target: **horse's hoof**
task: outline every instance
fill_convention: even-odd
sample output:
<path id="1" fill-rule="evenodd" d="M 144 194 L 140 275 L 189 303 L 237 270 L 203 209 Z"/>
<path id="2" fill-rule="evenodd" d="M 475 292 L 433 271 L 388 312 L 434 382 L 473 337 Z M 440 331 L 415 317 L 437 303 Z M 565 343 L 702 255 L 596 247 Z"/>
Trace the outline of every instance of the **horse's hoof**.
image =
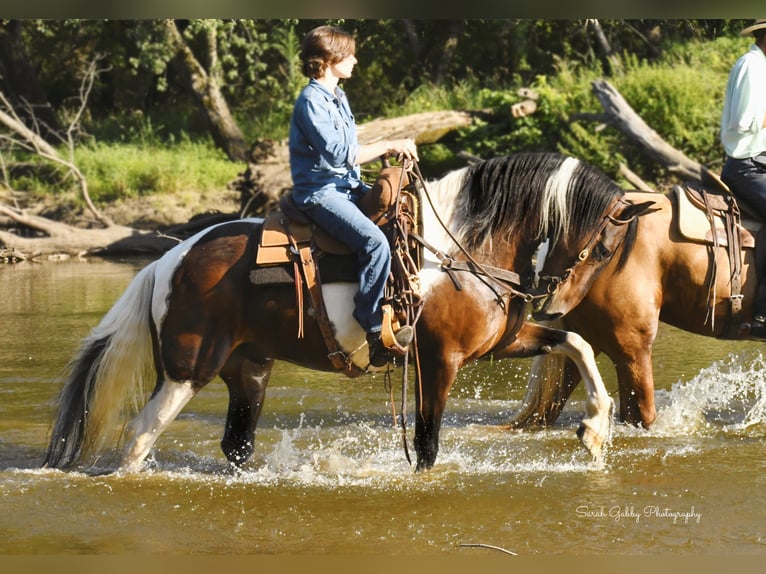
<path id="1" fill-rule="evenodd" d="M 432 469 L 436 460 L 429 460 L 423 459 L 416 462 L 415 472 L 418 473 L 426 472 Z"/>
<path id="2" fill-rule="evenodd" d="M 603 459 L 603 447 L 607 437 L 596 432 L 589 426 L 583 422 L 581 422 L 577 431 L 577 435 L 581 442 L 591 455 L 595 463 L 600 464 Z"/>

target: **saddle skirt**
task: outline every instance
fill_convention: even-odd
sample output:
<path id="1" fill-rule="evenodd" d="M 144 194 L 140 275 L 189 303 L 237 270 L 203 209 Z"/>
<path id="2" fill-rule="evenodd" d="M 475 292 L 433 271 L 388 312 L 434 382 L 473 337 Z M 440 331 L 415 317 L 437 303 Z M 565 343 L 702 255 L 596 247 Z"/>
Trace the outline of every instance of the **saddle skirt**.
<path id="1" fill-rule="evenodd" d="M 267 217 L 263 224 L 261 239 L 257 251 L 256 262 L 257 266 L 264 266 L 289 263 L 294 260 L 293 248 L 310 244 L 324 252 L 334 254 L 351 254 L 349 247 L 318 228 L 304 217 L 298 218 L 303 214 L 295 207 L 290 205 L 289 196 L 285 195 L 280 202 L 280 209 Z"/>
<path id="2" fill-rule="evenodd" d="M 684 186 L 673 186 L 678 206 L 678 226 L 680 234 L 687 240 L 708 245 L 726 247 L 729 261 L 729 313 L 724 330 L 718 338 L 727 339 L 738 339 L 742 338 L 746 323 L 743 314 L 742 274 L 745 249 L 756 250 L 756 276 L 762 278 L 764 270 L 763 256 L 764 235 L 760 233 L 764 223 L 754 219 L 745 210 L 743 218 L 743 211 L 733 195 L 721 184 L 710 187 L 706 185 L 687 182 Z M 714 276 L 718 271 L 715 255 L 711 249 L 710 258 Z M 710 308 L 709 315 L 713 327 L 715 318 Z M 710 283 L 712 291 L 714 283 Z"/>

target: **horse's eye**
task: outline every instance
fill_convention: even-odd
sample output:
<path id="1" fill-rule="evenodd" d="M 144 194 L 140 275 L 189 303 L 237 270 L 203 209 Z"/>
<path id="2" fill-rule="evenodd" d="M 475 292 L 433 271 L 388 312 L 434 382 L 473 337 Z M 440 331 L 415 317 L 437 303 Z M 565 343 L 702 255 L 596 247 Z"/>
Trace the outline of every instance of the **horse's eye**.
<path id="1" fill-rule="evenodd" d="M 592 251 L 591 257 L 594 261 L 599 262 L 603 261 L 611 256 L 611 251 L 604 246 L 603 243 L 599 242 L 594 247 Z"/>

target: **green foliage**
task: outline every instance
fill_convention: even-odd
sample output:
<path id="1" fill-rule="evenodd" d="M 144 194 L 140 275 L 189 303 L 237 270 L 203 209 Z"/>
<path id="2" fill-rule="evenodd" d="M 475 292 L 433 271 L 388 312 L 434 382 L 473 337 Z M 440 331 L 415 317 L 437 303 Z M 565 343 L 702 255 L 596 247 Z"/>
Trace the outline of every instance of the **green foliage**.
<path id="1" fill-rule="evenodd" d="M 597 118 L 604 113 L 593 93 L 592 81 L 606 77 L 642 119 L 671 145 L 714 169 L 720 167 L 721 151 L 716 136 L 727 70 L 752 41 L 738 36 L 743 20 L 600 20 L 603 32 L 620 59 L 622 71 L 610 68 L 587 20 L 519 20 L 497 19 L 441 20 L 382 19 L 296 20 L 209 19 L 175 21 L 205 71 L 219 80 L 228 103 L 248 141 L 286 138 L 294 98 L 306 81 L 300 70 L 299 52 L 302 35 L 317 24 L 335 24 L 355 34 L 359 64 L 344 85 L 358 121 L 444 109 L 481 110 L 473 127 L 449 134 L 438 144 L 422 147 L 421 156 L 434 171 L 464 164 L 457 152 L 487 157 L 524 150 L 558 151 L 581 157 L 613 175 L 623 162 L 651 184 L 669 177 L 621 133 Z M 215 151 L 198 104 L 189 94 L 187 78 L 159 20 L 0 20 L 0 54 L 22 54 L 33 74 L 13 83 L 8 75 L 19 68 L 2 61 L 6 75 L 0 78 L 3 93 L 55 110 L 62 130 L 62 110 L 71 108 L 87 66 L 97 58 L 101 67 L 83 118 L 84 137 L 76 158 L 88 178 L 93 196 L 99 199 L 200 187 L 222 187 L 242 171 Z M 514 119 L 510 108 L 522 99 L 517 90 L 528 86 L 540 94 L 534 115 Z M 40 179 L 58 191 L 72 184 L 54 169 Z M 44 184 L 26 169 L 19 190 Z"/>
<path id="2" fill-rule="evenodd" d="M 619 165 L 623 163 L 651 184 L 659 185 L 671 176 L 617 129 L 598 120 L 605 113 L 593 92 L 592 82 L 606 77 L 599 63 L 586 66 L 576 61 L 557 58 L 555 74 L 538 76 L 530 85 L 539 95 L 537 113 L 525 118 L 512 118 L 509 107 L 520 99 L 513 90 L 479 90 L 484 106 L 490 107 L 495 115 L 491 123 L 479 122 L 476 128 L 463 134 L 455 145 L 481 158 L 524 150 L 559 151 L 589 161 L 616 178 Z M 670 46 L 658 61 L 648 61 L 626 53 L 622 55 L 623 72 L 608 79 L 645 123 L 669 144 L 693 159 L 713 169 L 720 169 L 722 157 L 718 134 L 725 85 L 731 64 L 748 48 L 748 41 L 740 38 L 721 38 L 714 41 L 692 41 Z"/>

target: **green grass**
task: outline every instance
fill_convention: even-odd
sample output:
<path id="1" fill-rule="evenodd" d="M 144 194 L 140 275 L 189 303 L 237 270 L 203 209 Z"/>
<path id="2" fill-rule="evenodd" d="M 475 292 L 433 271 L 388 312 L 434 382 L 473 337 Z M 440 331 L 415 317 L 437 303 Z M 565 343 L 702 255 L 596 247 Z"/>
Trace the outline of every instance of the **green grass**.
<path id="1" fill-rule="evenodd" d="M 103 202 L 125 197 L 134 197 L 158 193 L 174 193 L 182 191 L 199 191 L 222 190 L 244 169 L 244 165 L 231 162 L 225 155 L 210 144 L 183 142 L 173 146 L 118 144 L 100 144 L 78 150 L 74 158 L 88 180 L 90 193 L 93 200 Z"/>
<path id="2" fill-rule="evenodd" d="M 143 142 L 99 143 L 79 146 L 74 153 L 74 161 L 87 180 L 90 197 L 94 202 L 103 204 L 125 198 L 133 198 L 153 194 L 170 194 L 182 192 L 198 192 L 223 191 L 245 168 L 244 164 L 232 162 L 211 143 L 183 141 L 175 144 L 149 143 Z M 67 177 L 65 169 L 44 161 L 36 156 L 16 154 L 13 158 L 4 160 L 9 164 L 25 165 L 24 169 L 11 170 L 11 184 L 14 189 L 30 192 L 34 196 L 71 196 L 71 192 L 77 188 L 71 177 Z M 62 149 L 59 153 L 65 157 L 68 152 Z"/>

